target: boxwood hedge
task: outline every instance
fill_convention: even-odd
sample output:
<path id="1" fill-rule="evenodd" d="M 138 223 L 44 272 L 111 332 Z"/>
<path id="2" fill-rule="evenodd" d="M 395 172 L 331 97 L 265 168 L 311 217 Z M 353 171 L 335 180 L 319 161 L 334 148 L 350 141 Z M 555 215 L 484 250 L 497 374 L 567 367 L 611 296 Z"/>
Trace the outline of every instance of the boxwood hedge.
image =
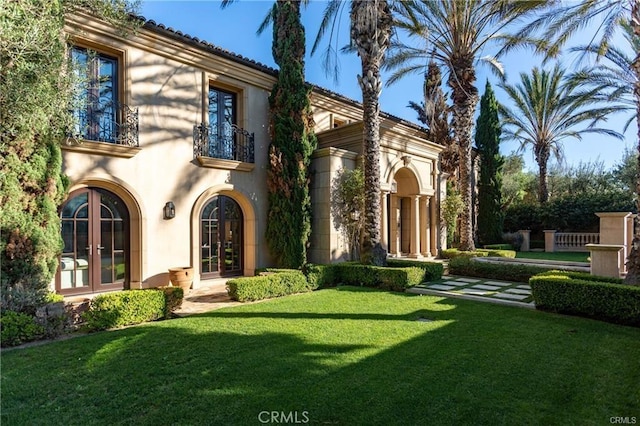
<path id="1" fill-rule="evenodd" d="M 166 303 L 165 294 L 162 290 L 152 289 L 144 290 L 129 290 L 99 295 L 94 298 L 91 302 L 88 310 L 82 314 L 87 329 L 92 330 L 100 330 L 151 321 L 163 318 L 165 315 L 165 309 Z"/>
<path id="2" fill-rule="evenodd" d="M 537 309 L 561 313 L 588 317 L 615 323 L 640 327 L 640 287 L 621 285 L 616 278 L 616 283 L 609 279 L 582 274 L 570 272 L 551 271 L 532 277 L 529 282 L 532 289 L 532 295 Z"/>
<path id="3" fill-rule="evenodd" d="M 453 275 L 458 275 L 520 282 L 528 282 L 531 277 L 540 273 L 549 271 L 550 268 L 528 265 L 504 263 L 499 264 L 495 264 L 484 262 L 479 262 L 473 261 L 470 257 L 460 256 L 450 260 L 449 265 L 449 273 Z"/>
<path id="4" fill-rule="evenodd" d="M 286 270 L 283 272 L 273 272 L 267 275 L 262 275 L 251 277 L 243 277 L 227 281 L 227 290 L 231 299 L 242 302 L 259 300 L 291 294 L 311 291 L 312 289 L 302 271 L 292 270 Z"/>

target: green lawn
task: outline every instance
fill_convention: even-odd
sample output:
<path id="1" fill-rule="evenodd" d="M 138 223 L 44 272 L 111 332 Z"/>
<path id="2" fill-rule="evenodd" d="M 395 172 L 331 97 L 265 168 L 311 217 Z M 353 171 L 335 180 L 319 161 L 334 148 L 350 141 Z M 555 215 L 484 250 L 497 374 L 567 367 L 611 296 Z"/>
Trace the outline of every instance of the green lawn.
<path id="1" fill-rule="evenodd" d="M 260 424 L 258 417 L 262 411 L 297 412 L 299 422 L 308 418 L 310 424 L 450 425 L 579 424 L 607 425 L 613 416 L 640 416 L 640 329 L 523 309 L 455 299 L 384 292 L 354 287 L 343 287 L 216 311 L 205 315 L 160 322 L 2 353 L 1 421 L 7 425 L 86 425 L 95 424 L 149 425 Z M 433 322 L 416 321 L 423 316 Z"/>
<path id="2" fill-rule="evenodd" d="M 554 252 L 550 253 L 544 252 L 516 252 L 516 258 L 531 259 L 539 259 L 559 261 L 584 262 L 588 262 L 589 252 Z"/>

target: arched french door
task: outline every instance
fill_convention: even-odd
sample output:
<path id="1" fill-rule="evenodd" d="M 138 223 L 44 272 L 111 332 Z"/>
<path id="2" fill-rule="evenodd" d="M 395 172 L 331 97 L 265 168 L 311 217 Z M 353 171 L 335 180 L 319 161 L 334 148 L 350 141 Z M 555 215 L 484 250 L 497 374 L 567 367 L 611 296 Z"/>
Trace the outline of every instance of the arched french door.
<path id="1" fill-rule="evenodd" d="M 84 188 L 71 193 L 67 202 L 62 206 L 61 217 L 62 238 L 64 246 L 56 279 L 56 289 L 60 294 L 83 294 L 124 289 L 129 281 L 129 214 L 124 202 L 116 195 L 106 190 L 98 188 Z"/>
<path id="2" fill-rule="evenodd" d="M 237 202 L 230 197 L 219 195 L 210 199 L 203 208 L 200 217 L 200 261 L 202 278 L 210 278 L 220 276 L 241 275 L 243 271 L 243 213 Z"/>

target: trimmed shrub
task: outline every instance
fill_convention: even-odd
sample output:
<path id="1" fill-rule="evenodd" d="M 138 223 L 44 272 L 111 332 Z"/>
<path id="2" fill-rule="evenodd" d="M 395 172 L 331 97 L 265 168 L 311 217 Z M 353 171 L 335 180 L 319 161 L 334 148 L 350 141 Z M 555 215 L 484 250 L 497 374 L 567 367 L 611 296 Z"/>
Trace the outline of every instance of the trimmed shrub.
<path id="1" fill-rule="evenodd" d="M 556 276 L 560 275 L 579 280 L 588 281 L 602 282 L 614 284 L 623 284 L 623 279 L 614 277 L 608 277 L 602 276 L 592 275 L 586 272 L 570 271 L 562 271 L 556 269 L 545 272 L 536 275 L 537 277 L 542 276 Z"/>
<path id="2" fill-rule="evenodd" d="M 257 268 L 255 271 L 255 276 L 261 275 L 265 275 L 267 273 L 271 273 L 292 272 L 299 272 L 299 270 L 298 269 L 278 268 L 266 267 L 264 268 Z"/>
<path id="3" fill-rule="evenodd" d="M 387 259 L 387 266 L 393 268 L 412 267 L 416 267 L 421 268 L 424 272 L 420 282 L 432 281 L 440 279 L 442 276 L 444 271 L 444 267 L 442 263 L 438 262 L 416 261 L 412 261 L 396 259 Z"/>
<path id="4" fill-rule="evenodd" d="M 229 280 L 227 283 L 227 290 L 231 299 L 243 302 L 248 301 L 252 301 L 298 293 L 311 291 L 311 288 L 305 276 L 301 271 L 294 270 L 290 270 L 286 272 L 278 272 L 268 275 L 249 277 L 245 277 Z"/>
<path id="5" fill-rule="evenodd" d="M 513 250 L 505 250 L 497 249 L 499 250 L 489 249 L 478 249 L 474 251 L 462 251 L 455 249 L 447 249 L 442 251 L 442 257 L 449 259 L 452 259 L 458 257 L 496 257 L 515 258 L 517 253 Z"/>
<path id="6" fill-rule="evenodd" d="M 488 244 L 490 245 L 485 245 L 484 244 L 483 249 L 496 250 L 515 250 L 512 244 Z"/>
<path id="7" fill-rule="evenodd" d="M 164 318 L 165 314 L 165 292 L 155 289 L 147 289 L 145 290 L 127 290 L 119 292 L 100 295 L 96 296 L 91 302 L 88 310 L 81 315 L 86 322 L 86 327 L 90 330 L 100 330 L 151 321 Z"/>
<path id="8" fill-rule="evenodd" d="M 532 290 L 532 295 L 537 309 L 592 318 L 625 325 L 640 327 L 640 287 L 623 285 L 600 281 L 596 281 L 597 277 L 587 279 L 583 276 L 579 279 L 575 273 L 554 271 L 534 276 L 529 280 Z"/>
<path id="9" fill-rule="evenodd" d="M 449 270 L 450 274 L 510 281 L 522 282 L 527 283 L 531 277 L 537 274 L 549 271 L 549 268 L 528 265 L 514 264 L 496 264 L 472 261 L 470 257 L 459 256 L 453 259 L 449 263 Z"/>
<path id="10" fill-rule="evenodd" d="M 482 253 L 487 253 L 487 257 L 494 257 L 515 258 L 516 256 L 516 251 L 514 250 L 491 249 L 490 249 L 478 249 L 475 251 Z"/>
<path id="11" fill-rule="evenodd" d="M 425 270 L 417 266 L 400 268 L 388 267 L 383 267 L 347 262 L 334 265 L 337 282 L 346 285 L 360 286 L 378 288 L 395 291 L 403 291 L 407 288 L 420 284 L 425 274 Z"/>
<path id="12" fill-rule="evenodd" d="M 314 290 L 320 288 L 334 286 L 336 282 L 335 280 L 336 276 L 335 272 L 334 265 L 330 264 L 326 265 L 322 264 L 306 264 L 303 270 L 303 272 L 306 276 L 310 288 Z"/>
<path id="13" fill-rule="evenodd" d="M 161 287 L 158 287 L 157 290 L 163 291 L 165 300 L 164 313 L 164 318 L 170 318 L 172 313 L 176 310 L 180 308 L 182 304 L 184 296 L 184 291 L 181 287 L 169 286 L 165 286 Z"/>
<path id="14" fill-rule="evenodd" d="M 2 347 L 15 346 L 41 338 L 45 334 L 45 330 L 41 325 L 37 324 L 35 317 L 27 314 L 10 311 L 4 311 L 0 317 L 0 343 Z"/>

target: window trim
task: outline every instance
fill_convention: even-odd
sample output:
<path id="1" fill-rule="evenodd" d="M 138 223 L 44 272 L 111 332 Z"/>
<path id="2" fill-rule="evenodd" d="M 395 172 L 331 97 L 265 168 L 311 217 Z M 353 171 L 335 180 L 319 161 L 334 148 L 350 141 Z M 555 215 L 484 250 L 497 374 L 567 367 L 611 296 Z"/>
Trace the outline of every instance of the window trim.
<path id="1" fill-rule="evenodd" d="M 67 49 L 70 55 L 72 49 L 76 47 L 93 51 L 115 59 L 117 63 L 116 78 L 116 100 L 122 104 L 129 105 L 130 97 L 129 86 L 130 81 L 126 72 L 128 63 L 127 50 L 123 49 L 119 49 L 77 37 L 73 37 L 69 41 Z M 82 138 L 78 139 L 70 138 L 66 138 L 61 145 L 62 149 L 68 151 L 102 155 L 126 158 L 131 158 L 141 151 L 140 146 L 133 146 L 121 145 L 114 143 L 90 140 Z"/>

